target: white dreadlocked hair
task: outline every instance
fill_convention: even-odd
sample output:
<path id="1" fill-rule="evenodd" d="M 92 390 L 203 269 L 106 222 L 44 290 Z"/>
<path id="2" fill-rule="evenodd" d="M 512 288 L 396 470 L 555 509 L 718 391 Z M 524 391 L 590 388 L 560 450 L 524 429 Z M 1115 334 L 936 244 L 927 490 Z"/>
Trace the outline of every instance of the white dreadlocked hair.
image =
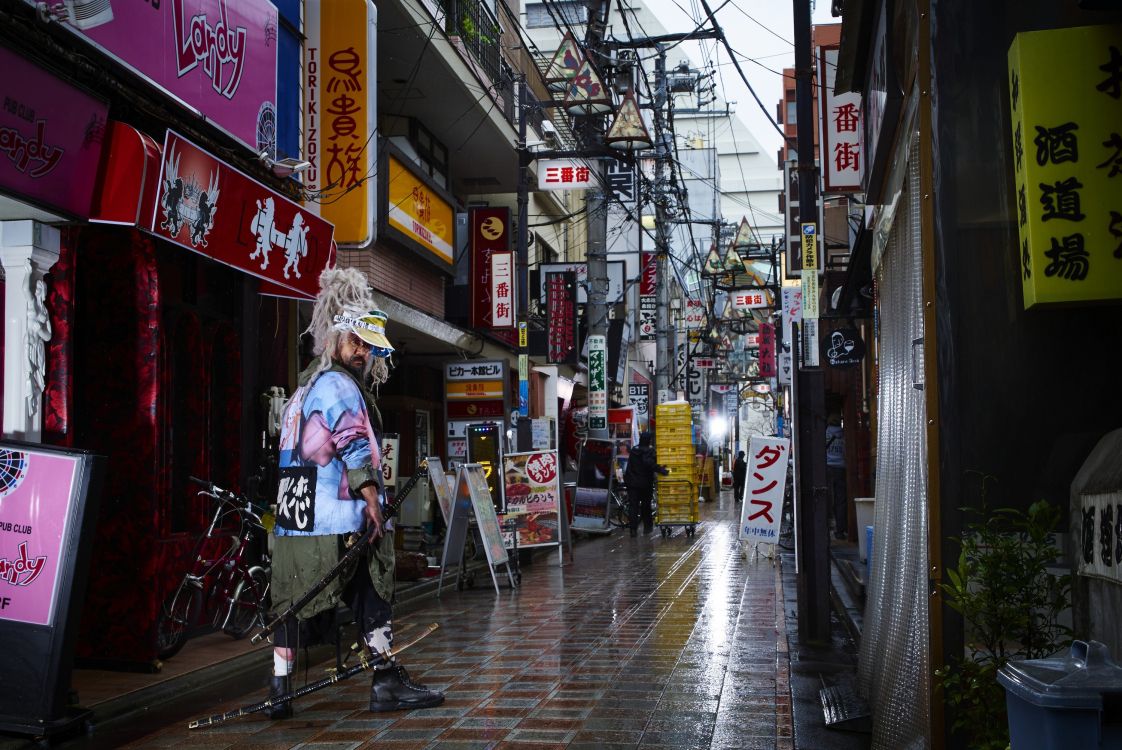
<path id="1" fill-rule="evenodd" d="M 319 278 L 320 291 L 314 304 L 311 321 L 305 332 L 313 336 L 315 353 L 318 357 L 317 374 L 330 368 L 339 358 L 340 346 L 348 332 L 335 328 L 335 315 L 348 314 L 352 316 L 361 315 L 377 307 L 372 295 L 368 281 L 362 272 L 354 268 L 336 268 L 323 269 Z M 374 385 L 382 384 L 389 378 L 389 368 L 386 358 L 371 356 L 369 360 L 363 378 L 370 378 Z"/>

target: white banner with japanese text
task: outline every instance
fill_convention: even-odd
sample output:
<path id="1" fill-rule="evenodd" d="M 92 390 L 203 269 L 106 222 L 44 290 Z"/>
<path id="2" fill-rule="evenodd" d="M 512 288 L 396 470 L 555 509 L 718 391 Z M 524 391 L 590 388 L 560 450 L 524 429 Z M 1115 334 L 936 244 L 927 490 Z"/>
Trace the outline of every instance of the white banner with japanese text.
<path id="1" fill-rule="evenodd" d="M 741 518 L 738 538 L 742 541 L 776 543 L 779 538 L 786 478 L 790 449 L 790 441 L 784 438 L 753 436 L 749 444 L 748 468 L 741 508 Z"/>

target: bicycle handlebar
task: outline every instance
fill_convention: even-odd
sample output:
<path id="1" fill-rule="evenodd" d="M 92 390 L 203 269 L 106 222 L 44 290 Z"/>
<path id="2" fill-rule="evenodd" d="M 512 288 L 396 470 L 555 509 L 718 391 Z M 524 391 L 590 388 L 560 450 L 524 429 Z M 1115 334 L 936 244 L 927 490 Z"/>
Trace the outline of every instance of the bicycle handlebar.
<path id="1" fill-rule="evenodd" d="M 269 509 L 255 505 L 248 497 L 238 495 L 232 491 L 223 488 L 207 480 L 201 479 L 192 475 L 188 475 L 188 480 L 203 487 L 203 492 L 236 505 L 240 511 L 247 512 L 261 526 L 260 513 L 265 512 Z"/>

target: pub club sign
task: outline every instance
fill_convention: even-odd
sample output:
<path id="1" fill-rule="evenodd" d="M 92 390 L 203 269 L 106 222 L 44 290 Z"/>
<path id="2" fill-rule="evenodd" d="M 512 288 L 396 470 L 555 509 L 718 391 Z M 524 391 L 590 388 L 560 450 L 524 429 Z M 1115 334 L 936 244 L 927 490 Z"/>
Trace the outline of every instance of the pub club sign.
<path id="1" fill-rule="evenodd" d="M 859 365 L 865 354 L 865 345 L 858 330 L 852 327 L 843 327 L 830 332 L 829 336 L 823 339 L 820 344 L 821 356 L 827 366 L 840 369 L 850 368 Z"/>

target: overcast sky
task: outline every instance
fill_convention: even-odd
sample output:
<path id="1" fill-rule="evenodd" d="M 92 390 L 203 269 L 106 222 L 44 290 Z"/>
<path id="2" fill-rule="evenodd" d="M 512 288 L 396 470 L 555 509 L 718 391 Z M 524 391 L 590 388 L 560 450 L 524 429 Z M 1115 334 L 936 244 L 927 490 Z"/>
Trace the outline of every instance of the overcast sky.
<path id="1" fill-rule="evenodd" d="M 740 65 L 753 88 L 773 118 L 783 90 L 781 74 L 784 68 L 794 66 L 793 31 L 793 3 L 785 0 L 732 0 L 721 7 L 722 0 L 707 0 L 739 58 Z M 683 47 L 697 68 L 704 67 L 710 59 L 717 63 L 718 72 L 714 79 L 723 98 L 735 104 L 736 113 L 770 155 L 776 153 L 781 143 L 781 137 L 752 97 L 719 41 L 685 45 L 668 54 L 668 66 L 673 67 L 688 55 L 682 54 Z M 699 0 L 644 0 L 669 32 L 691 31 L 705 15 Z M 814 24 L 840 23 L 840 18 L 831 17 L 829 0 L 818 0 L 813 15 Z"/>

